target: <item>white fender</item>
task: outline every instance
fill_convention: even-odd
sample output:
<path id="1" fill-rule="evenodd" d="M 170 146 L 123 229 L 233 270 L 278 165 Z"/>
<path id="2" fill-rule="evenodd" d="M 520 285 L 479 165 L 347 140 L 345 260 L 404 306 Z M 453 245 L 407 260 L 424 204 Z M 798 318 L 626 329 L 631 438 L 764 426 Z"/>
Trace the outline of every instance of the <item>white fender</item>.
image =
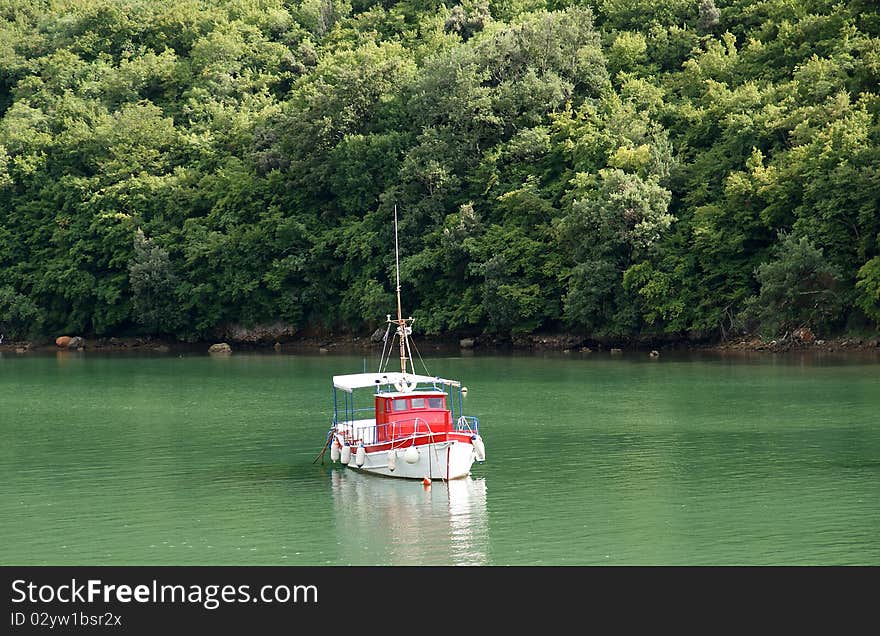
<path id="1" fill-rule="evenodd" d="M 331 443 L 331 447 L 330 456 L 333 463 L 339 461 L 340 457 L 340 445 L 338 440 L 334 438 Z"/>
<path id="2" fill-rule="evenodd" d="M 416 464 L 419 460 L 420 454 L 418 450 L 415 446 L 411 446 L 406 449 L 404 456 L 404 460 L 409 464 Z"/>
<path id="3" fill-rule="evenodd" d="M 342 464 L 346 464 L 346 465 L 350 462 L 351 458 L 351 449 L 350 445 L 346 443 L 342 446 L 340 460 Z"/>
<path id="4" fill-rule="evenodd" d="M 387 454 L 387 465 L 389 470 L 393 472 L 396 468 L 397 456 L 397 450 L 389 450 Z"/>
<path id="5" fill-rule="evenodd" d="M 357 467 L 361 467 L 365 463 L 365 459 L 366 451 L 362 442 L 358 447 L 356 452 L 355 461 Z"/>
<path id="6" fill-rule="evenodd" d="M 472 438 L 472 442 L 474 447 L 474 451 L 475 459 L 480 462 L 485 461 L 485 447 L 483 442 L 481 436 L 475 435 Z"/>

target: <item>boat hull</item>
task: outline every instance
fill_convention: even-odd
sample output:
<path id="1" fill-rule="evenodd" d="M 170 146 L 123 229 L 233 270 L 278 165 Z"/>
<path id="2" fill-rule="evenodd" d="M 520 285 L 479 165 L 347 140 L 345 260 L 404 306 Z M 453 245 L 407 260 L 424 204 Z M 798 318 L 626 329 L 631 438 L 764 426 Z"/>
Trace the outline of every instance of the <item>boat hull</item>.
<path id="1" fill-rule="evenodd" d="M 395 449 L 379 450 L 365 453 L 363 465 L 357 467 L 356 454 L 352 453 L 348 467 L 357 471 L 391 477 L 411 479 L 451 480 L 467 477 L 476 458 L 474 446 L 468 441 L 452 440 L 422 444 L 414 447 L 417 452 L 417 459 L 413 462 L 407 461 L 407 448 L 401 447 Z M 391 459 L 390 454 L 395 453 L 397 458 Z M 412 451 L 408 458 L 413 459 Z"/>

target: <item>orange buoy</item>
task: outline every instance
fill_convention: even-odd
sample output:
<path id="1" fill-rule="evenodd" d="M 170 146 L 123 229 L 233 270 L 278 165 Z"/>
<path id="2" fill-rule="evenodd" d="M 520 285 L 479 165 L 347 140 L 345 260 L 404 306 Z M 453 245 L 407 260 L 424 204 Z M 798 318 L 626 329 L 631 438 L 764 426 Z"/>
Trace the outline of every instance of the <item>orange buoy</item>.
<path id="1" fill-rule="evenodd" d="M 431 479 L 426 476 L 426 477 L 423 478 L 423 485 L 427 487 L 431 485 Z"/>

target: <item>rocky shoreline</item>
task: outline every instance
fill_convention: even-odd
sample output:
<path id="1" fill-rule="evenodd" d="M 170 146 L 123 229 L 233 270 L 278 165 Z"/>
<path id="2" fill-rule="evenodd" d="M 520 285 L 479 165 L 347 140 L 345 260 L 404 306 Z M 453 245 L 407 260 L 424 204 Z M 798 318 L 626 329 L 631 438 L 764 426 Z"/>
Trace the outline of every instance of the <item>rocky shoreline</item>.
<path id="1" fill-rule="evenodd" d="M 418 337 L 417 346 L 421 353 L 468 351 L 496 352 L 501 351 L 556 351 L 566 353 L 619 355 L 638 353 L 658 357 L 667 352 L 715 352 L 719 353 L 746 352 L 768 353 L 807 352 L 880 352 L 880 335 L 865 337 L 840 337 L 825 339 L 816 338 L 808 329 L 769 340 L 756 337 L 745 337 L 719 342 L 694 339 L 666 340 L 645 338 L 637 341 L 599 341 L 573 334 L 534 334 L 517 336 L 508 339 L 485 336 L 454 338 Z M 245 339 L 210 340 L 192 343 L 154 337 L 125 337 L 91 338 L 79 336 L 61 336 L 56 339 L 0 343 L 0 352 L 23 354 L 30 352 L 71 351 L 162 353 L 194 353 L 229 354 L 235 351 L 268 351 L 298 353 L 321 353 L 361 351 L 381 348 L 381 336 L 285 337 L 274 342 Z"/>

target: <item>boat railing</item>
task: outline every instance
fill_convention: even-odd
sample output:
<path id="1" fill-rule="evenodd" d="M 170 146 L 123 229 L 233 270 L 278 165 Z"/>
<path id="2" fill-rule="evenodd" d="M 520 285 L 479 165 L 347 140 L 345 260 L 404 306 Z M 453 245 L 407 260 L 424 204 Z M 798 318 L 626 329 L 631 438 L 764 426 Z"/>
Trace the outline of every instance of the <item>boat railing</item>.
<path id="1" fill-rule="evenodd" d="M 343 440 L 350 444 L 357 444 L 361 442 L 371 444 L 402 440 L 408 440 L 441 433 L 436 424 L 433 429 L 424 419 L 417 417 L 401 419 L 377 425 L 374 420 L 351 420 L 339 423 L 336 427 L 337 432 L 341 435 Z"/>
<path id="2" fill-rule="evenodd" d="M 372 444 L 375 440 L 375 419 L 369 418 L 370 419 L 350 420 L 346 420 L 333 423 L 332 428 L 335 432 L 341 436 L 342 440 L 350 444 L 356 444 L 361 441 L 367 444 Z"/>
<path id="3" fill-rule="evenodd" d="M 353 445 L 361 442 L 368 444 L 408 441 L 432 436 L 446 432 L 446 425 L 438 423 L 431 424 L 421 417 L 411 417 L 380 424 L 375 424 L 374 420 L 360 420 L 341 422 L 336 428 L 343 440 Z M 461 416 L 456 420 L 453 430 L 458 433 L 479 434 L 479 419 L 472 416 Z"/>
<path id="4" fill-rule="evenodd" d="M 401 440 L 408 440 L 436 434 L 441 432 L 436 424 L 433 430 L 427 421 L 419 417 L 414 417 L 395 420 L 391 422 L 376 425 L 374 439 L 381 441 L 394 442 Z"/>
<path id="5" fill-rule="evenodd" d="M 460 416 L 456 422 L 456 431 L 474 434 L 479 434 L 479 419 L 474 416 Z"/>

